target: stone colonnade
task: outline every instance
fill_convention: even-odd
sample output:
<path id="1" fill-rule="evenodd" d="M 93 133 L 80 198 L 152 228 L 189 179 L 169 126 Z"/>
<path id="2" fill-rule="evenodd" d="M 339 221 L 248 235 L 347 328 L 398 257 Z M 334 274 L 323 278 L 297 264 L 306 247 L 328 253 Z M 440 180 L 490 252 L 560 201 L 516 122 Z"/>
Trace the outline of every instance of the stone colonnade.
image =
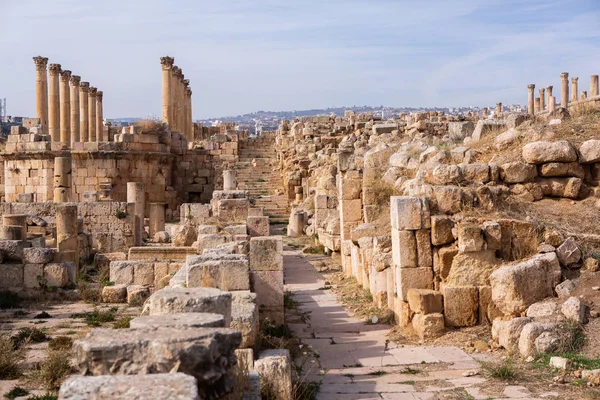
<path id="1" fill-rule="evenodd" d="M 554 86 L 549 86 L 539 89 L 539 98 L 536 98 L 534 92 L 535 84 L 528 84 L 528 113 L 532 115 L 545 110 L 551 112 L 555 111 L 557 102 L 552 92 Z M 561 80 L 561 90 L 560 107 L 567 108 L 569 104 L 569 72 L 564 72 L 560 74 Z M 588 91 L 583 91 L 579 95 L 578 77 L 571 77 L 571 105 L 588 98 Z M 600 95 L 599 90 L 599 75 L 591 75 L 590 80 L 590 84 L 589 97 L 596 97 Z"/>
<path id="2" fill-rule="evenodd" d="M 189 142 L 193 141 L 194 134 L 193 131 L 192 100 L 191 102 L 192 91 L 189 86 L 189 80 L 185 79 L 184 75 L 179 67 L 175 66 L 173 57 L 166 56 L 160 58 L 162 69 L 162 121 L 167 124 L 172 130 L 179 131 Z"/>
<path id="3" fill-rule="evenodd" d="M 108 139 L 103 136 L 103 116 L 102 93 L 95 88 L 89 86 L 89 82 L 81 82 L 81 76 L 72 75 L 70 70 L 63 70 L 60 64 L 48 64 L 48 58 L 38 56 L 33 58 L 36 68 L 36 116 L 40 121 L 42 133 L 50 135 L 53 142 L 61 142 L 69 145 L 76 142 L 94 142 Z"/>

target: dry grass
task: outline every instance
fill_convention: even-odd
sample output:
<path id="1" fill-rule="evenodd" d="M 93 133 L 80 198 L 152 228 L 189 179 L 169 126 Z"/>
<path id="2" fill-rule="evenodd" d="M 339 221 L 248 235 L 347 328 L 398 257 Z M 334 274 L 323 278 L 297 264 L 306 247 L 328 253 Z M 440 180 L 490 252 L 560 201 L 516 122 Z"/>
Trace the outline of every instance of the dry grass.
<path id="1" fill-rule="evenodd" d="M 19 364 L 23 359 L 25 355 L 25 346 L 16 346 L 9 334 L 4 333 L 0 333 L 0 380 L 9 379 L 14 379 L 20 375 Z"/>
<path id="2" fill-rule="evenodd" d="M 38 369 L 34 371 L 30 376 L 31 380 L 37 384 L 41 385 L 45 390 L 52 391 L 58 390 L 63 381 L 70 375 L 71 371 L 70 354 L 70 350 L 62 349 L 55 350 L 49 349 L 47 352 L 47 358 L 39 364 Z"/>

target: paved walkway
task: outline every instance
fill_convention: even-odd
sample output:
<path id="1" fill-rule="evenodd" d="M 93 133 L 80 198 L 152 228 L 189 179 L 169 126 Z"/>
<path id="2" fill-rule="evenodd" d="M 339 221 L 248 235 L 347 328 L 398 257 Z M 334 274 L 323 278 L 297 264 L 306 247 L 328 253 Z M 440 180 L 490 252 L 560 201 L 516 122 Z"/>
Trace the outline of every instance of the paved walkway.
<path id="1" fill-rule="evenodd" d="M 303 320 L 295 316 L 288 317 L 288 324 L 298 338 L 319 355 L 316 363 L 321 369 L 321 376 L 317 368 L 312 369 L 309 379 L 314 380 L 323 379 L 318 398 L 342 400 L 359 399 L 393 399 L 412 400 L 431 399 L 439 392 L 457 391 L 457 397 L 447 397 L 453 399 L 480 399 L 499 398 L 479 393 L 480 389 L 472 386 L 486 382 L 482 375 L 466 376 L 468 371 L 479 371 L 480 365 L 473 357 L 457 347 L 399 346 L 387 342 L 386 334 L 391 327 L 387 325 L 368 325 L 351 316 L 330 290 L 322 290 L 326 282 L 300 252 L 286 247 L 284 254 L 284 268 L 286 289 L 299 304 L 299 309 L 308 316 Z M 500 398 L 532 398 L 527 389 L 517 386 L 507 386 Z"/>

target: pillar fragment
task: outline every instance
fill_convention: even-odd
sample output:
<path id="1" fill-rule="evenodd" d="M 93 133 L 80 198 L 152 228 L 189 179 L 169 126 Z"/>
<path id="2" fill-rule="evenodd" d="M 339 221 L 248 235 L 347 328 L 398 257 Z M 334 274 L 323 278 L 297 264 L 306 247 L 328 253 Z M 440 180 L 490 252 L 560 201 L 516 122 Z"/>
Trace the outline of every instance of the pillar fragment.
<path id="1" fill-rule="evenodd" d="M 590 97 L 594 97 L 600 95 L 599 90 L 599 76 L 597 75 L 593 75 L 591 76 L 590 85 L 590 91 L 589 93 Z"/>
<path id="2" fill-rule="evenodd" d="M 48 58 L 44 57 L 38 56 L 33 58 L 36 68 L 36 118 L 39 118 L 43 133 L 48 133 L 48 87 L 47 68 Z"/>
<path id="3" fill-rule="evenodd" d="M 58 252 L 62 261 L 67 261 L 74 262 L 76 266 L 75 276 L 77 273 L 79 262 L 78 227 L 78 218 L 77 205 L 69 204 L 56 204 L 56 243 Z"/>
<path id="4" fill-rule="evenodd" d="M 97 91 L 96 96 L 96 120 L 95 122 L 96 126 L 95 130 L 96 130 L 97 141 L 108 141 L 108 138 L 104 138 L 103 112 L 103 91 Z"/>
<path id="5" fill-rule="evenodd" d="M 572 102 L 576 102 L 579 100 L 578 85 L 578 77 L 573 77 L 571 78 L 572 88 Z"/>
<path id="6" fill-rule="evenodd" d="M 569 91 L 569 85 L 568 78 L 569 74 L 566 72 L 564 72 L 560 74 L 561 80 L 561 107 L 566 108 L 568 107 Z"/>
<path id="7" fill-rule="evenodd" d="M 69 83 L 71 75 L 71 71 L 67 70 L 62 70 L 60 76 L 60 142 L 70 144 L 71 140 L 70 125 L 71 125 L 70 94 L 70 90 Z"/>
<path id="8" fill-rule="evenodd" d="M 59 203 L 71 201 L 72 173 L 72 162 L 70 157 L 55 157 L 54 162 L 54 202 Z"/>
<path id="9" fill-rule="evenodd" d="M 548 111 L 551 113 L 555 111 L 556 109 L 556 97 L 554 96 L 550 96 L 552 97 L 549 97 L 548 107 Z"/>
<path id="10" fill-rule="evenodd" d="M 236 190 L 237 188 L 237 180 L 236 182 L 237 171 L 235 170 L 224 170 L 223 173 L 223 190 L 227 191 L 232 190 Z"/>
<path id="11" fill-rule="evenodd" d="M 530 84 L 527 86 L 528 90 L 528 114 L 533 115 L 535 114 L 535 96 L 534 92 L 535 86 L 534 84 Z"/>
<path id="12" fill-rule="evenodd" d="M 89 116 L 89 82 L 81 82 L 80 87 L 80 142 L 89 142 L 89 126 L 88 122 Z"/>
<path id="13" fill-rule="evenodd" d="M 540 107 L 540 111 L 544 111 L 546 106 L 545 103 L 545 88 L 540 88 L 539 91 Z"/>
<path id="14" fill-rule="evenodd" d="M 21 214 L 6 214 L 2 216 L 4 231 L 3 235 L 6 239 L 4 240 L 26 240 L 27 230 L 27 215 Z"/>
<path id="15" fill-rule="evenodd" d="M 97 142 L 96 127 L 96 100 L 97 88 L 90 86 L 88 96 L 88 126 L 89 142 Z"/>
<path id="16" fill-rule="evenodd" d="M 136 246 L 142 245 L 142 235 L 144 227 L 145 207 L 145 185 L 141 182 L 127 182 L 127 203 L 134 203 L 134 241 Z"/>
<path id="17" fill-rule="evenodd" d="M 48 110 L 48 117 L 49 133 L 53 142 L 57 142 L 60 141 L 60 101 L 59 78 L 59 74 L 61 70 L 61 64 L 49 64 L 49 82 L 48 101 L 49 105 Z"/>
<path id="18" fill-rule="evenodd" d="M 553 86 L 547 86 L 546 89 L 546 103 L 549 107 L 550 102 L 550 98 L 554 95 L 552 94 L 553 88 Z"/>
<path id="19" fill-rule="evenodd" d="M 540 112 L 540 98 L 538 97 L 537 96 L 534 100 L 534 113 L 536 113 Z"/>
<path id="20" fill-rule="evenodd" d="M 496 115 L 499 117 L 501 115 L 502 111 L 502 104 L 501 102 L 496 104 Z"/>
<path id="21" fill-rule="evenodd" d="M 165 231 L 165 203 L 150 203 L 149 212 L 149 229 L 150 237 L 154 237 L 157 232 Z"/>
<path id="22" fill-rule="evenodd" d="M 71 143 L 80 142 L 80 80 L 80 76 L 72 75 L 70 79 L 70 102 L 71 100 L 70 109 L 71 112 L 70 119 Z"/>

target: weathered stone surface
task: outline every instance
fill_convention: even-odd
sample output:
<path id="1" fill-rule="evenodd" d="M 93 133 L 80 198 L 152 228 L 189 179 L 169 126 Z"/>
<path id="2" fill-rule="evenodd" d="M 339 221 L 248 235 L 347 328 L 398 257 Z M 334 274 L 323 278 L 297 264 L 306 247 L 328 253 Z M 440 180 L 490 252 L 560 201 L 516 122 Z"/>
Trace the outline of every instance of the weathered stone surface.
<path id="1" fill-rule="evenodd" d="M 412 320 L 412 325 L 418 337 L 422 340 L 428 339 L 432 339 L 440 336 L 444 333 L 445 329 L 444 320 L 444 316 L 440 313 L 435 313 L 431 314 L 415 314 Z"/>
<path id="2" fill-rule="evenodd" d="M 0 240 L 0 253 L 3 253 L 4 261 L 19 262 L 23 262 L 24 258 L 24 249 L 30 247 L 30 243 L 25 241 L 19 240 Z"/>
<path id="3" fill-rule="evenodd" d="M 259 331 L 259 316 L 257 304 L 256 305 L 257 294 L 249 291 L 237 291 L 232 293 L 232 319 L 230 327 L 242 333 L 242 339 L 241 348 L 251 348 L 256 342 Z"/>
<path id="4" fill-rule="evenodd" d="M 407 296 L 411 311 L 418 314 L 423 314 L 442 313 L 443 309 L 443 297 L 441 293 L 435 290 L 419 289 L 409 289 Z"/>
<path id="5" fill-rule="evenodd" d="M 393 262 L 398 266 L 402 268 L 413 268 L 418 266 L 417 242 L 414 231 L 406 230 L 397 230 L 392 228 L 392 250 Z"/>
<path id="6" fill-rule="evenodd" d="M 454 327 L 463 327 L 475 325 L 478 319 L 479 293 L 478 288 L 474 286 L 456 286 L 446 285 L 443 289 L 445 322 L 447 326 Z"/>
<path id="7" fill-rule="evenodd" d="M 131 285 L 127 287 L 127 304 L 134 306 L 139 306 L 143 305 L 146 300 L 150 295 L 150 289 L 148 286 L 140 285 Z"/>
<path id="8" fill-rule="evenodd" d="M 123 303 L 127 302 L 127 285 L 114 285 L 112 286 L 104 286 L 102 292 L 102 301 L 106 303 Z"/>
<path id="9" fill-rule="evenodd" d="M 523 327 L 520 337 L 518 346 L 520 354 L 525 357 L 539 353 L 546 353 L 555 351 L 561 348 L 566 342 L 567 337 L 560 323 L 553 323 L 531 322 Z"/>
<path id="10" fill-rule="evenodd" d="M 561 274 L 560 264 L 555 253 L 538 254 L 525 261 L 512 265 L 500 267 L 489 276 L 492 288 L 492 298 L 498 309 L 508 315 L 517 315 L 526 310 L 531 304 L 553 295 L 553 290 L 560 278 Z"/>
<path id="11" fill-rule="evenodd" d="M 212 288 L 166 288 L 156 292 L 149 298 L 144 310 L 144 314 L 151 315 L 164 315 L 174 313 L 191 312 L 212 313 L 216 313 L 224 316 L 227 326 L 231 320 L 231 304 L 232 300 L 231 293 L 225 292 Z"/>
<path id="12" fill-rule="evenodd" d="M 567 319 L 569 321 L 576 324 L 583 324 L 588 322 L 588 308 L 579 298 L 575 297 L 570 297 L 561 307 L 561 312 Z"/>
<path id="13" fill-rule="evenodd" d="M 555 290 L 559 298 L 560 297 L 565 298 L 570 296 L 573 291 L 575 290 L 576 286 L 574 282 L 568 279 L 558 284 L 555 288 Z"/>
<path id="14" fill-rule="evenodd" d="M 0 288 L 7 288 L 12 289 L 23 286 L 24 282 L 24 264 L 0 264 Z"/>
<path id="15" fill-rule="evenodd" d="M 429 208 L 425 199 L 423 199 L 416 197 L 407 197 L 393 196 L 390 198 L 391 216 L 391 222 L 392 228 L 400 230 L 408 230 L 429 229 L 431 224 Z"/>
<path id="16" fill-rule="evenodd" d="M 533 187 L 539 188 L 543 196 L 558 197 L 563 198 L 578 199 L 583 191 L 583 181 L 579 178 L 572 177 L 570 178 L 537 178 Z"/>
<path id="17" fill-rule="evenodd" d="M 171 240 L 171 236 L 168 232 L 164 231 L 159 231 L 155 233 L 154 238 L 153 238 L 156 243 L 169 243 Z"/>
<path id="18" fill-rule="evenodd" d="M 511 162 L 500 166 L 500 174 L 503 181 L 507 183 L 520 183 L 532 181 L 537 175 L 537 169 L 535 165 L 527 164 L 519 162 Z"/>
<path id="19" fill-rule="evenodd" d="M 558 247 L 556 253 L 560 262 L 564 266 L 568 266 L 577 263 L 581 260 L 581 251 L 574 238 L 573 237 L 569 237 Z"/>
<path id="20" fill-rule="evenodd" d="M 408 301 L 408 291 L 411 289 L 433 289 L 433 274 L 431 268 L 396 268 L 396 281 L 398 298 L 404 301 Z"/>
<path id="21" fill-rule="evenodd" d="M 58 396 L 58 400 L 104 400 L 125 399 L 148 400 L 166 399 L 179 400 L 200 400 L 196 378 L 183 373 L 163 373 L 157 374 L 130 376 L 126 375 L 86 376 L 78 376 L 70 378 L 62 384 Z"/>
<path id="22" fill-rule="evenodd" d="M 213 395 L 227 390 L 231 387 L 220 379 L 237 363 L 234 352 L 241 342 L 241 334 L 233 329 L 223 328 L 207 328 L 181 329 L 166 327 L 118 330 L 110 329 L 93 329 L 85 338 L 76 340 L 73 345 L 74 364 L 80 373 L 88 375 L 144 375 L 151 373 L 183 372 L 196 378 L 200 392 Z"/>
<path id="23" fill-rule="evenodd" d="M 451 140 L 456 141 L 463 141 L 466 137 L 470 137 L 473 133 L 475 127 L 472 121 L 461 121 L 457 122 L 448 122 L 448 133 Z"/>
<path id="24" fill-rule="evenodd" d="M 482 224 L 482 228 L 487 250 L 497 250 L 501 248 L 502 244 L 502 236 L 501 227 L 499 223 L 494 221 L 487 221 Z"/>
<path id="25" fill-rule="evenodd" d="M 585 172 L 582 166 L 578 162 L 566 163 L 559 163 L 553 162 L 551 163 L 544 164 L 539 167 L 540 176 L 547 177 L 576 177 L 581 179 L 585 179 Z"/>
<path id="26" fill-rule="evenodd" d="M 492 335 L 493 339 L 497 340 L 500 346 L 510 351 L 516 350 L 518 347 L 519 341 L 523 328 L 533 320 L 532 318 L 524 317 L 518 317 L 506 321 L 498 319 L 494 319 L 492 327 Z"/>
<path id="27" fill-rule="evenodd" d="M 441 246 L 450 243 L 454 242 L 454 237 L 452 231 L 454 227 L 454 222 L 450 217 L 446 216 L 431 216 L 431 241 L 433 245 L 437 246 Z"/>
<path id="28" fill-rule="evenodd" d="M 585 142 L 581 145 L 579 149 L 580 157 L 580 162 L 585 164 L 592 163 L 596 163 L 600 162 L 600 140 L 593 139 L 595 140 L 589 140 Z"/>
<path id="29" fill-rule="evenodd" d="M 258 306 L 261 320 L 267 319 L 276 324 L 282 324 L 284 316 L 284 296 L 283 271 L 251 271 L 251 284 L 253 291 L 257 294 L 256 302 Z"/>
<path id="30" fill-rule="evenodd" d="M 44 265 L 44 278 L 47 286 L 52 287 L 62 287 L 66 286 L 69 282 L 69 275 L 68 266 L 63 263 L 53 263 Z"/>
<path id="31" fill-rule="evenodd" d="M 463 175 L 460 167 L 456 165 L 446 165 L 442 164 L 435 167 L 432 172 L 432 178 L 431 183 L 435 185 L 456 185 L 460 184 L 463 180 Z"/>
<path id="32" fill-rule="evenodd" d="M 196 231 L 193 226 L 187 225 L 177 225 L 172 228 L 171 235 L 171 241 L 172 245 L 176 247 L 185 246 L 191 246 L 194 242 L 197 236 Z"/>
<path id="33" fill-rule="evenodd" d="M 523 157 L 526 162 L 532 164 L 541 164 L 553 162 L 561 162 L 565 163 L 577 161 L 577 153 L 574 147 L 566 140 L 552 142 L 546 141 L 530 142 L 523 147 L 522 154 Z"/>
<path id="34" fill-rule="evenodd" d="M 134 318 L 130 321 L 130 328 L 149 328 L 168 327 L 180 329 L 219 327 L 225 327 L 225 320 L 222 314 L 194 312 L 190 312 L 188 313 L 178 313 L 154 316 L 142 316 Z"/>
<path id="35" fill-rule="evenodd" d="M 260 237 L 269 236 L 269 216 L 249 216 L 247 222 L 247 230 L 249 235 L 253 237 Z"/>
<path id="36" fill-rule="evenodd" d="M 490 282 L 489 278 L 493 271 L 497 269 L 500 264 L 500 260 L 496 258 L 494 250 L 487 250 L 483 251 L 466 253 L 458 253 L 452 258 L 451 265 L 448 275 L 446 275 L 446 283 L 458 286 L 489 286 Z"/>
<path id="37" fill-rule="evenodd" d="M 458 253 L 458 249 L 455 247 L 442 247 L 437 251 L 437 255 L 434 258 L 434 271 L 443 279 L 445 279 L 449 276 L 454 259 Z"/>
<path id="38" fill-rule="evenodd" d="M 56 252 L 56 248 L 23 248 L 24 260 L 25 263 L 38 264 L 44 264 L 53 262 Z"/>
<path id="39" fill-rule="evenodd" d="M 415 231 L 418 265 L 420 267 L 425 267 L 432 268 L 433 264 L 432 252 L 431 243 L 431 234 L 429 229 L 424 229 Z"/>
<path id="40" fill-rule="evenodd" d="M 483 250 L 485 242 L 484 242 L 481 229 L 477 224 L 471 223 L 460 223 L 458 226 L 458 246 L 459 252 L 477 252 Z"/>
<path id="41" fill-rule="evenodd" d="M 565 370 L 570 367 L 570 360 L 566 358 L 554 356 L 550 358 L 549 362 L 549 366 L 553 367 L 553 368 Z"/>
<path id="42" fill-rule="evenodd" d="M 224 255 L 222 257 L 212 260 L 200 260 L 204 256 L 199 257 L 189 258 L 185 266 L 187 273 L 187 287 L 210 287 L 217 288 L 224 291 L 241 290 L 250 290 L 249 268 L 247 259 L 242 259 L 235 257 Z"/>
<path id="43" fill-rule="evenodd" d="M 281 237 L 253 237 L 250 241 L 250 247 L 249 264 L 252 271 L 283 271 L 283 245 Z"/>
<path id="44" fill-rule="evenodd" d="M 292 362 L 288 350 L 283 349 L 281 350 L 267 350 L 260 353 L 258 360 L 256 360 L 254 366 L 256 371 L 260 374 L 261 380 L 261 385 L 264 385 L 270 389 L 271 393 L 274 393 L 278 399 L 292 399 Z"/>
<path id="45" fill-rule="evenodd" d="M 526 315 L 528 317 L 537 318 L 550 316 L 555 314 L 558 310 L 558 304 L 552 301 L 544 301 L 538 302 L 533 304 L 527 308 Z"/>
<path id="46" fill-rule="evenodd" d="M 110 268 L 109 277 L 110 281 L 115 283 L 120 284 L 128 285 L 133 284 L 133 263 L 129 261 L 111 261 L 110 264 Z"/>

